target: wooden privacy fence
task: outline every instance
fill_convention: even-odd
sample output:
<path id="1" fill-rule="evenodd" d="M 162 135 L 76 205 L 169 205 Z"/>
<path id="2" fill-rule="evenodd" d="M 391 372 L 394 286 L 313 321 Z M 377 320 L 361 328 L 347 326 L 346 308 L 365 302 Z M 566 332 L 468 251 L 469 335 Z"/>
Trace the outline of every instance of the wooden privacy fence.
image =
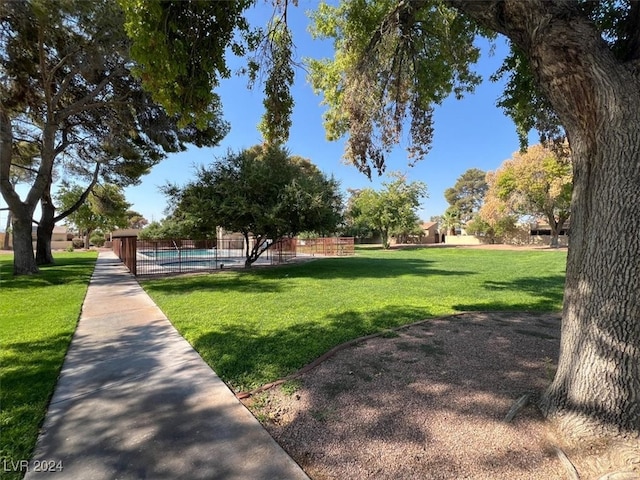
<path id="1" fill-rule="evenodd" d="M 119 258 L 134 276 L 137 275 L 137 264 L 136 260 L 137 250 L 137 230 L 119 230 L 112 233 L 112 250 Z"/>
<path id="2" fill-rule="evenodd" d="M 296 250 L 297 254 L 302 255 L 343 256 L 347 256 L 354 255 L 354 237 L 328 237 L 324 238 L 302 239 L 296 238 Z"/>

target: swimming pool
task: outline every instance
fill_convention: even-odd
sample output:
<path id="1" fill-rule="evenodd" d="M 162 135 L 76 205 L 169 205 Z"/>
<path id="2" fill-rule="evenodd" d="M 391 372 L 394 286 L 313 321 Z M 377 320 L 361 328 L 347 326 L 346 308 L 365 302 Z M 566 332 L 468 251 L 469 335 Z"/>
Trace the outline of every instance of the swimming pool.
<path id="1" fill-rule="evenodd" d="M 174 259 L 182 257 L 188 258 L 197 257 L 215 258 L 217 255 L 217 249 L 172 249 L 170 250 L 141 250 L 139 253 L 149 258 L 157 260 L 170 259 Z"/>
<path id="2" fill-rule="evenodd" d="M 246 259 L 246 252 L 244 248 L 221 248 L 173 248 L 168 245 L 148 244 L 144 246 L 139 245 L 137 252 L 136 269 L 138 275 L 146 275 L 211 271 L 229 268 L 239 268 L 244 267 Z M 282 263 L 280 256 L 274 256 L 271 251 L 267 251 L 254 263 L 258 265 Z M 285 260 L 291 257 L 286 257 Z"/>

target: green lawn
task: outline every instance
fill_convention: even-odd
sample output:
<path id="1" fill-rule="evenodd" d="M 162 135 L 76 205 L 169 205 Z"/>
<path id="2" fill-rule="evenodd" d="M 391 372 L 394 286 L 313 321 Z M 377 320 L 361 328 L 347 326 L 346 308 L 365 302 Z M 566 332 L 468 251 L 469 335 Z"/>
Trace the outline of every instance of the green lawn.
<path id="1" fill-rule="evenodd" d="M 565 269 L 566 251 L 511 251 L 422 248 L 390 251 L 359 249 L 356 257 L 318 260 L 308 263 L 275 268 L 149 280 L 143 282 L 143 286 L 182 334 L 223 379 L 235 390 L 248 390 L 291 373 L 338 344 L 360 336 L 426 318 L 473 310 L 557 311 L 561 308 Z"/>
<path id="2" fill-rule="evenodd" d="M 22 478 L 19 472 L 8 473 L 11 463 L 29 459 L 36 441 L 39 426 L 43 419 L 66 352 L 77 323 L 89 280 L 95 264 L 96 252 L 56 253 L 56 265 L 41 268 L 40 275 L 12 277 L 12 255 L 0 254 L 0 467 L 3 471 L 2 478 L 11 479 Z"/>

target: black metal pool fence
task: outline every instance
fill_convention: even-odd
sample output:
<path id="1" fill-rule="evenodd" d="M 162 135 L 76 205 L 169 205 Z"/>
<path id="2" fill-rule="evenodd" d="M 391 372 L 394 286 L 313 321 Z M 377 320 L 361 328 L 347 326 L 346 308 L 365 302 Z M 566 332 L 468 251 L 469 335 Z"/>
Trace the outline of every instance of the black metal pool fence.
<path id="1" fill-rule="evenodd" d="M 217 240 L 213 239 L 205 240 L 191 240 L 177 239 L 175 240 L 137 240 L 136 247 L 135 274 L 139 276 L 144 275 L 155 275 L 209 271 L 236 267 L 243 267 L 245 262 L 245 245 L 243 239 Z M 294 239 L 283 239 L 270 246 L 260 256 L 254 265 L 273 265 L 283 263 L 296 256 L 296 247 Z"/>

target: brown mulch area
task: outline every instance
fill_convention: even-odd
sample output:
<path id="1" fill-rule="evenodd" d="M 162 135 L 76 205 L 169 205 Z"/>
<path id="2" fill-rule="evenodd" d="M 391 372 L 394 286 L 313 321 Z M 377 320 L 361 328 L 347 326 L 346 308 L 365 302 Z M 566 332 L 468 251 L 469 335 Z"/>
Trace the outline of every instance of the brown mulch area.
<path id="1" fill-rule="evenodd" d="M 244 401 L 277 441 L 304 469 L 313 480 L 334 479 L 556 479 L 571 478 L 558 458 L 552 427 L 544 420 L 535 406 L 535 399 L 553 378 L 559 345 L 560 319 L 558 314 L 496 313 L 474 312 L 426 321 L 348 346 L 293 381 L 254 396 Z M 611 445 L 590 445 L 580 449 L 567 451 L 582 479 L 599 478 L 608 472 L 621 469 L 640 471 L 640 454 L 632 448 L 624 459 L 610 460 Z M 532 401 L 508 423 L 503 420 L 515 401 L 525 393 L 532 394 Z"/>

